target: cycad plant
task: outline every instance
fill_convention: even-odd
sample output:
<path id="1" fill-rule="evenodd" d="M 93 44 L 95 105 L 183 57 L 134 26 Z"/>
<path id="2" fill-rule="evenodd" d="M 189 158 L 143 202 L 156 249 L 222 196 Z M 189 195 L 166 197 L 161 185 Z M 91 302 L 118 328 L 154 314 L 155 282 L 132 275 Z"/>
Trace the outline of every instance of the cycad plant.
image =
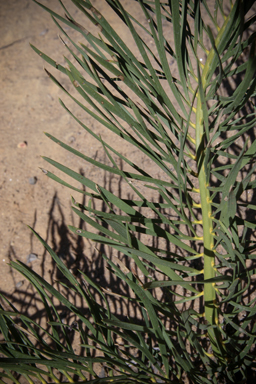
<path id="1" fill-rule="evenodd" d="M 253 128 L 256 122 L 254 99 L 255 95 L 256 36 L 252 28 L 256 18 L 253 8 L 254 1 L 160 0 L 141 0 L 127 2 L 132 10 L 135 2 L 145 16 L 139 20 L 117 0 L 105 0 L 129 31 L 137 50 L 135 55 L 90 0 L 72 0 L 85 19 L 84 25 L 76 21 L 60 1 L 65 13 L 63 17 L 39 3 L 52 17 L 64 37 L 65 46 L 74 61 L 65 58 L 67 66 L 62 66 L 32 45 L 33 50 L 49 64 L 69 77 L 74 89 L 71 93 L 47 70 L 49 77 L 76 103 L 104 128 L 109 130 L 144 159 L 143 164 L 136 164 L 81 121 L 60 101 L 64 108 L 85 131 L 101 143 L 107 159 L 104 163 L 88 157 L 48 133 L 49 138 L 74 155 L 109 173 L 120 177 L 130 190 L 124 198 L 53 159 L 43 158 L 52 166 L 82 184 L 81 188 L 74 187 L 48 170 L 42 169 L 48 177 L 85 196 L 86 203 L 80 204 L 72 197 L 73 210 L 86 224 L 86 229 L 69 226 L 72 232 L 95 242 L 95 249 L 111 247 L 116 261 L 101 252 L 112 274 L 129 288 L 130 295 L 113 292 L 135 308 L 136 317 L 126 317 L 111 313 L 108 292 L 82 271 L 75 277 L 39 235 L 35 234 L 45 247 L 66 279 L 65 287 L 75 293 L 90 310 L 89 317 L 61 293 L 22 263 L 12 263 L 12 267 L 21 272 L 37 290 L 45 307 L 47 324 L 43 327 L 17 311 L 6 298 L 1 311 L 0 325 L 4 339 L 0 345 L 1 384 L 8 378 L 18 383 L 21 374 L 30 382 L 58 382 L 123 383 L 177 382 L 208 383 L 248 382 L 256 370 L 256 340 L 254 279 L 255 269 L 254 213 L 256 208 L 248 192 L 254 197 L 256 141 Z M 62 323 L 55 300 L 77 317 L 77 322 L 69 326 Z M 69 330 L 79 335 L 81 350 L 77 355 L 69 338 Z M 74 42 L 65 31 L 64 25 L 80 33 L 81 42 Z M 84 27 L 89 21 L 98 29 L 94 34 Z M 168 37 L 173 36 L 173 45 Z"/>

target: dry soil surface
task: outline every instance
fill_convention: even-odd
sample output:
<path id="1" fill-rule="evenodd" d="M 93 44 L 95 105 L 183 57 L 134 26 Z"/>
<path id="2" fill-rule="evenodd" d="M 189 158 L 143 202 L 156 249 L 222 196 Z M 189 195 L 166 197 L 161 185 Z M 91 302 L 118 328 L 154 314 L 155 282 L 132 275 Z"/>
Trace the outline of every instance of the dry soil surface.
<path id="1" fill-rule="evenodd" d="M 139 158 L 136 151 L 127 147 L 119 138 L 114 138 L 66 97 L 63 93 L 50 79 L 44 71 L 44 67 L 57 75 L 68 91 L 73 88 L 66 76 L 59 74 L 30 48 L 31 43 L 62 65 L 66 64 L 62 55 L 69 55 L 59 38 L 59 31 L 48 13 L 31 0 L 11 0 L 0 2 L 0 34 L 1 38 L 0 55 L 0 120 L 1 133 L 0 152 L 0 207 L 1 212 L 0 229 L 0 291 L 16 305 L 26 311 L 36 313 L 40 308 L 31 285 L 16 271 L 9 266 L 10 261 L 18 260 L 28 265 L 39 274 L 55 285 L 55 266 L 50 257 L 28 227 L 29 225 L 44 238 L 60 257 L 66 260 L 69 266 L 74 269 L 80 268 L 90 273 L 90 277 L 102 279 L 105 274 L 105 269 L 101 259 L 90 242 L 72 235 L 67 228 L 67 224 L 80 225 L 78 218 L 71 212 L 70 190 L 54 182 L 43 173 L 40 168 L 55 170 L 42 159 L 42 155 L 50 157 L 85 175 L 101 185 L 125 194 L 127 189 L 118 178 L 111 178 L 102 171 L 65 151 L 46 137 L 43 132 L 48 132 L 77 149 L 99 161 L 106 161 L 102 146 L 88 135 L 63 109 L 57 99 L 61 97 L 74 114 L 98 134 L 114 144 L 125 155 L 129 154 L 130 159 L 140 163 L 145 160 Z M 122 38 L 127 40 L 127 32 L 103 0 L 92 2 L 104 15 Z M 64 12 L 58 1 L 45 0 L 41 2 L 64 16 Z M 66 2 L 71 13 L 83 23 L 78 11 L 70 2 Z M 66 26 L 65 31 L 75 40 L 79 35 Z M 129 7 L 134 1 L 124 0 L 122 4 Z M 81 195 L 71 192 L 78 201 L 82 202 Z M 130 48 L 135 50 L 133 43 L 129 40 Z"/>
<path id="2" fill-rule="evenodd" d="M 97 160 L 103 159 L 99 144 L 91 139 L 79 125 L 63 110 L 58 101 L 59 97 L 70 103 L 57 86 L 52 82 L 44 71 L 44 67 L 51 69 L 30 47 L 31 43 L 64 65 L 63 55 L 67 53 L 58 36 L 59 31 L 49 14 L 31 0 L 0 1 L 0 34 L 1 38 L 0 55 L 0 87 L 1 91 L 0 108 L 1 141 L 0 146 L 0 207 L 1 212 L 0 229 L 0 291 L 23 304 L 31 294 L 29 286 L 20 275 L 9 267 L 9 261 L 19 260 L 29 265 L 37 272 L 49 280 L 53 279 L 53 265 L 49 256 L 27 226 L 34 228 L 62 257 L 75 260 L 78 246 L 77 240 L 68 232 L 67 224 L 79 224 L 78 220 L 71 214 L 70 191 L 52 181 L 43 174 L 40 168 L 48 167 L 40 155 L 49 156 L 90 177 L 100 184 L 104 186 L 104 174 L 88 164 L 78 160 L 53 143 L 44 134 L 45 130 Z M 64 12 L 57 1 L 46 0 L 42 2 L 64 16 Z M 102 0 L 94 3 L 111 19 L 112 15 Z M 99 134 L 102 130 L 87 116 L 84 121 Z M 74 105 L 68 104 L 74 113 L 81 117 L 81 111 Z M 89 249 L 86 258 L 85 264 L 90 265 L 92 254 Z M 75 32 L 66 27 L 66 31 L 75 37 Z M 72 5 L 68 7 L 76 16 L 77 12 Z M 69 90 L 69 81 L 63 77 L 64 83 Z M 85 252 L 85 247 L 80 243 L 79 247 Z M 31 258 L 30 254 L 34 254 L 38 257 Z M 118 22 L 115 27 L 118 31 Z"/>

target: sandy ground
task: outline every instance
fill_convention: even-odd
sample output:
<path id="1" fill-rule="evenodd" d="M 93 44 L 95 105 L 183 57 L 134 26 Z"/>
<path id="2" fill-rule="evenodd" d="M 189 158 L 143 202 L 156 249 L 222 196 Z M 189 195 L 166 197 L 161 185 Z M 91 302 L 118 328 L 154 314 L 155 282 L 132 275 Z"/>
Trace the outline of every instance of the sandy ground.
<path id="1" fill-rule="evenodd" d="M 28 227 L 29 225 L 42 236 L 60 257 L 66 260 L 68 266 L 74 270 L 81 269 L 103 284 L 110 284 L 103 261 L 90 242 L 69 232 L 67 225 L 81 225 L 78 218 L 72 213 L 70 195 L 74 196 L 76 200 L 82 202 L 82 196 L 50 180 L 39 168 L 49 169 L 58 175 L 58 172 L 41 158 L 42 155 L 50 157 L 91 178 L 100 185 L 116 191 L 121 195 L 127 194 L 126 187 L 119 178 L 110 177 L 100 170 L 65 151 L 46 137 L 43 132 L 48 132 L 75 148 L 99 161 L 106 162 L 106 157 L 100 144 L 88 135 L 63 109 L 57 100 L 61 97 L 74 114 L 105 139 L 113 144 L 133 161 L 142 164 L 144 160 L 138 157 L 137 151 L 128 147 L 118 138 L 114 138 L 73 103 L 63 93 L 49 78 L 44 70 L 44 66 L 59 78 L 69 91 L 73 88 L 67 77 L 56 71 L 39 57 L 30 47 L 30 43 L 56 60 L 60 64 L 66 64 L 62 55 L 69 55 L 58 37 L 59 31 L 49 14 L 31 0 L 0 1 L 0 34 L 1 38 L 0 55 L 0 89 L 2 90 L 0 98 L 0 123 L 1 131 L 0 154 L 0 205 L 1 209 L 0 232 L 0 291 L 18 307 L 40 317 L 40 305 L 30 284 L 16 271 L 9 266 L 10 261 L 18 260 L 30 266 L 35 271 L 55 285 L 56 269 L 50 257 Z M 127 33 L 113 13 L 102 0 L 98 0 L 93 3 L 102 12 L 122 38 L 127 40 Z M 43 0 L 43 4 L 64 15 L 64 11 L 57 1 Z M 67 2 L 72 14 L 80 20 L 77 8 Z M 77 39 L 76 31 L 65 28 L 72 38 Z M 121 3 L 126 6 L 134 2 L 130 0 L 125 0 Z M 114 307 L 117 312 L 124 311 L 120 308 Z M 130 47 L 135 50 L 130 40 Z"/>
<path id="2" fill-rule="evenodd" d="M 47 131 L 90 156 L 103 159 L 98 146 L 63 109 L 58 102 L 59 96 L 68 103 L 74 113 L 81 117 L 81 111 L 67 99 L 54 83 L 50 80 L 43 69 L 44 65 L 50 69 L 30 47 L 30 43 L 52 56 L 64 64 L 63 54 L 67 52 L 57 36 L 59 32 L 50 15 L 31 0 L 0 1 L 0 34 L 1 38 L 0 55 L 0 87 L 1 91 L 0 102 L 0 126 L 1 131 L 0 154 L 0 204 L 1 208 L 0 233 L 0 291 L 23 302 L 29 290 L 28 283 L 23 281 L 22 277 L 7 264 L 12 260 L 19 260 L 27 264 L 29 254 L 34 253 L 39 257 L 30 264 L 33 269 L 48 279 L 53 279 L 53 265 L 50 258 L 28 228 L 28 225 L 35 229 L 62 257 L 76 258 L 78 240 L 68 233 L 67 224 L 79 224 L 78 220 L 71 215 L 70 191 L 47 178 L 40 169 L 48 167 L 40 155 L 48 156 L 68 165 L 75 170 L 83 172 L 103 186 L 105 182 L 103 173 L 86 163 L 76 159 L 48 139 L 43 132 Z M 57 1 L 45 0 L 44 4 L 65 15 Z M 95 128 L 96 132 L 100 133 L 100 128 L 86 116 L 86 123 Z M 63 77 L 64 83 L 69 90 L 69 81 Z M 75 32 L 67 30 L 73 38 Z M 98 1 L 99 9 L 104 4 Z M 80 248 L 85 249 L 80 242 Z M 82 201 L 80 196 L 77 201 Z M 19 145 L 25 142 L 25 146 Z"/>

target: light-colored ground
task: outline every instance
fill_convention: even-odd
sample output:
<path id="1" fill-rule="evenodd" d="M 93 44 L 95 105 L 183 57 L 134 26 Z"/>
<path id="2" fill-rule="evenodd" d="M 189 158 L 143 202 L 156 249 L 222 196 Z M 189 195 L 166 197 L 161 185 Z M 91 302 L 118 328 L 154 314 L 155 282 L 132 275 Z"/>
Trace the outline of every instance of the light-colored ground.
<path id="1" fill-rule="evenodd" d="M 36 313 L 37 305 L 31 302 L 33 295 L 30 285 L 14 270 L 9 267 L 9 261 L 19 260 L 26 264 L 31 253 L 38 255 L 38 258 L 28 265 L 54 285 L 55 268 L 52 260 L 27 226 L 29 225 L 43 237 L 59 256 L 63 257 L 71 268 L 79 268 L 89 273 L 91 277 L 108 280 L 102 260 L 90 242 L 72 235 L 67 228 L 68 224 L 80 226 L 79 219 L 72 214 L 70 196 L 72 192 L 77 201 L 83 202 L 81 195 L 75 193 L 47 178 L 40 168 L 48 169 L 59 175 L 62 175 L 40 157 L 47 156 L 91 178 L 100 185 L 115 191 L 123 196 L 127 195 L 127 186 L 118 177 L 110 177 L 102 171 L 65 151 L 46 137 L 43 133 L 46 131 L 85 154 L 99 161 L 106 162 L 106 157 L 100 143 L 92 138 L 61 106 L 57 99 L 62 99 L 74 114 L 93 130 L 131 160 L 150 171 L 153 176 L 158 170 L 154 164 L 143 164 L 144 160 L 135 148 L 131 148 L 118 137 L 114 137 L 71 101 L 50 79 L 44 71 L 44 66 L 59 79 L 68 91 L 74 89 L 68 78 L 43 61 L 31 48 L 30 43 L 61 64 L 65 64 L 64 55 L 70 57 L 58 36 L 60 32 L 48 13 L 31 0 L 0 2 L 0 33 L 1 37 L 0 56 L 0 127 L 1 131 L 0 152 L 0 210 L 1 214 L 0 227 L 0 291 L 18 305 L 33 307 Z M 132 51 L 136 54 L 136 48 L 123 25 L 103 0 L 97 0 L 92 3 L 101 11 L 117 32 L 127 43 Z M 69 10 L 76 19 L 87 28 L 93 28 L 74 6 L 71 1 L 66 1 Z M 44 0 L 41 2 L 64 17 L 64 12 L 58 1 Z M 138 14 L 134 7 L 135 1 L 125 0 L 121 3 L 131 12 Z M 76 41 L 81 41 L 81 35 L 66 26 L 65 31 Z M 172 44 L 173 36 L 169 31 L 169 37 Z M 24 141 L 27 146 L 20 146 Z M 153 47 L 152 41 L 147 42 Z"/>
<path id="2" fill-rule="evenodd" d="M 63 109 L 57 100 L 61 97 L 75 114 L 98 133 L 101 133 L 101 128 L 73 104 L 68 99 L 48 77 L 43 69 L 45 66 L 55 73 L 30 47 L 31 43 L 64 65 L 63 55 L 67 53 L 58 37 L 59 31 L 49 14 L 31 0 L 0 1 L 0 34 L 1 38 L 0 55 L 0 128 L 1 132 L 0 151 L 0 210 L 1 214 L 0 227 L 0 291 L 6 293 L 8 297 L 19 297 L 20 303 L 26 298 L 29 288 L 26 282 L 22 285 L 22 277 L 8 266 L 9 261 L 18 259 L 26 264 L 29 253 L 38 254 L 38 259 L 31 264 L 33 269 L 48 279 L 53 279 L 53 264 L 43 248 L 28 229 L 27 224 L 32 227 L 63 257 L 71 257 L 78 252 L 78 241 L 68 232 L 67 225 L 80 222 L 71 214 L 70 203 L 70 191 L 47 178 L 39 168 L 50 168 L 40 155 L 49 156 L 77 171 L 81 171 L 103 186 L 108 181 L 102 172 L 69 154 L 48 139 L 42 132 L 46 131 L 96 159 L 104 161 L 104 156 L 99 144 L 92 139 Z M 93 251 L 89 251 L 91 246 L 80 241 L 80 251 L 86 259 L 84 263 L 89 267 Z M 42 2 L 64 16 L 64 12 L 57 1 L 46 0 Z M 102 1 L 94 2 L 111 20 L 112 15 Z M 68 90 L 72 87 L 64 75 L 60 77 Z M 25 141 L 28 146 L 20 148 L 18 144 Z M 67 28 L 66 31 L 75 37 L 75 33 Z M 113 19 L 114 24 L 118 30 L 119 24 Z M 74 11 L 74 7 L 69 4 L 69 9 Z M 74 194 L 80 202 L 81 197 Z M 32 179 L 37 182 L 31 185 Z M 112 180 L 113 185 L 118 181 Z M 84 249 L 88 250 L 86 255 Z"/>

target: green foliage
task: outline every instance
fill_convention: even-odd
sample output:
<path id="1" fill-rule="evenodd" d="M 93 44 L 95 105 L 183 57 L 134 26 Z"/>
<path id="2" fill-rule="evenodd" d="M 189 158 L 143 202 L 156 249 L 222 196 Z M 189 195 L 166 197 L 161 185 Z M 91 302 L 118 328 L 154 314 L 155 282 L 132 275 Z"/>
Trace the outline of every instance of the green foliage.
<path id="1" fill-rule="evenodd" d="M 47 70 L 49 77 L 76 103 L 100 124 L 133 147 L 147 159 L 146 168 L 131 161 L 79 119 L 60 101 L 65 110 L 91 135 L 103 145 L 109 165 L 89 158 L 46 132 L 48 137 L 66 150 L 104 171 L 121 177 L 136 197 L 124 199 L 75 171 L 49 158 L 43 159 L 84 186 L 80 190 L 48 171 L 43 170 L 50 178 L 87 197 L 87 203 L 81 204 L 72 199 L 72 209 L 92 231 L 71 226 L 69 231 L 111 248 L 135 263 L 137 270 L 103 255 L 112 273 L 130 288 L 131 295 L 120 295 L 136 307 L 138 318 L 125 320 L 109 310 L 108 294 L 82 271 L 76 278 L 39 235 L 33 232 L 45 247 L 68 282 L 68 287 L 89 307 L 90 317 L 86 316 L 60 292 L 21 262 L 11 263 L 13 267 L 26 277 L 38 292 L 44 306 L 49 328 L 40 326 L 18 311 L 4 298 L 10 309 L 1 308 L 0 327 L 5 341 L 0 344 L 1 384 L 8 378 L 19 384 L 17 373 L 31 382 L 59 381 L 57 372 L 64 374 L 66 382 L 85 382 L 90 374 L 93 383 L 176 383 L 188 380 L 194 383 L 214 383 L 245 382 L 256 367 L 255 351 L 256 331 L 253 286 L 255 251 L 256 246 L 253 240 L 255 205 L 245 197 L 255 189 L 256 145 L 253 130 L 256 121 L 254 101 L 255 96 L 256 34 L 250 31 L 256 17 L 252 10 L 253 1 L 214 1 L 214 11 L 206 0 L 159 1 L 137 0 L 146 19 L 138 20 L 117 0 L 106 0 L 129 30 L 140 56 L 134 54 L 98 10 L 94 8 L 89 0 L 72 0 L 87 21 L 98 27 L 98 33 L 93 34 L 74 20 L 61 2 L 67 18 L 59 15 L 38 2 L 50 14 L 66 40 L 65 46 L 74 61 L 65 58 L 66 66 L 62 66 L 32 45 L 33 50 L 49 64 L 67 76 L 75 88 L 72 94 Z M 78 319 L 71 329 L 80 336 L 83 354 L 76 354 L 69 339 L 66 325 L 62 323 L 56 305 L 56 300 Z M 85 43 L 75 43 L 63 29 L 63 24 L 79 32 Z M 239 75 L 241 79 L 234 90 L 224 91 Z M 95 363 L 104 368 L 105 377 L 101 379 L 95 369 Z M 152 166 L 158 169 L 157 176 L 151 174 Z M 174 39 L 174 47 L 168 39 L 171 32 Z M 100 295 L 104 306 L 96 298 L 96 292 Z M 146 190 L 153 193 L 154 199 L 150 198 Z M 244 58 L 249 48 L 248 60 Z M 209 19 L 209 26 L 203 21 Z M 149 39 L 155 43 L 149 46 Z"/>

